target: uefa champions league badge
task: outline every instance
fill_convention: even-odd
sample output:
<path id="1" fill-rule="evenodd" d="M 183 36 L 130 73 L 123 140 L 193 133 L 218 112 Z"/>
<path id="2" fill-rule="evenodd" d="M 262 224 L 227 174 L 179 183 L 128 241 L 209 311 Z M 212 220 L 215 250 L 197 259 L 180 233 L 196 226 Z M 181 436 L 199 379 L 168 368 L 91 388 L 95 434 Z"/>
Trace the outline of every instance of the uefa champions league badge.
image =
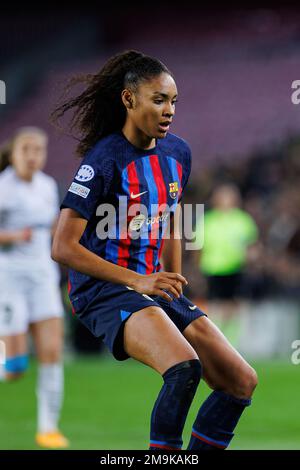
<path id="1" fill-rule="evenodd" d="M 94 169 L 89 165 L 82 165 L 79 169 L 75 177 L 76 180 L 82 182 L 86 182 L 90 180 L 94 177 Z"/>

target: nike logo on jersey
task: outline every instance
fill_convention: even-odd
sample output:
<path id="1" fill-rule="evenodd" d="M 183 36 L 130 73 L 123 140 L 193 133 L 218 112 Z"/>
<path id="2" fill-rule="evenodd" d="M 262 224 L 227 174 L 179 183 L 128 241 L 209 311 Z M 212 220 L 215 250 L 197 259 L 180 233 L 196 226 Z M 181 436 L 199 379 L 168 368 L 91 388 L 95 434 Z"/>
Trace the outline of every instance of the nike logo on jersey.
<path id="1" fill-rule="evenodd" d="M 148 192 L 149 191 L 145 191 L 140 193 L 134 194 L 132 191 L 130 196 L 133 200 L 134 199 Z"/>
<path id="2" fill-rule="evenodd" d="M 194 310 L 198 307 L 194 305 L 195 306 L 188 306 L 190 310 Z"/>

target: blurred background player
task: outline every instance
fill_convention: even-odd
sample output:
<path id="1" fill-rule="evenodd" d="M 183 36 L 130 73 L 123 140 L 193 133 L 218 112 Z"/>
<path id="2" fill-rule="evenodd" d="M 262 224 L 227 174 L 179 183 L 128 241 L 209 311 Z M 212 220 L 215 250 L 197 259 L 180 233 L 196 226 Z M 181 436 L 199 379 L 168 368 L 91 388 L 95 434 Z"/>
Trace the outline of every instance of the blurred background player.
<path id="1" fill-rule="evenodd" d="M 238 310 L 242 289 L 242 277 L 247 261 L 249 247 L 254 245 L 258 238 L 258 230 L 255 222 L 251 216 L 241 208 L 242 202 L 240 192 L 237 186 L 233 184 L 225 183 L 218 186 L 213 190 L 210 202 L 211 208 L 206 211 L 203 219 L 198 222 L 198 233 L 201 234 L 202 225 L 204 220 L 204 243 L 198 259 L 198 266 L 207 283 L 207 297 L 209 304 L 208 309 L 211 316 L 232 343 L 236 342 L 238 334 Z"/>
<path id="2" fill-rule="evenodd" d="M 36 351 L 38 363 L 37 401 L 38 415 L 36 442 L 39 446 L 51 448 L 68 447 L 68 441 L 57 428 L 63 396 L 63 369 L 62 358 L 63 332 L 63 308 L 59 287 L 59 270 L 50 257 L 51 238 L 56 220 L 58 209 L 58 192 L 55 180 L 41 171 L 46 161 L 48 137 L 44 131 L 35 127 L 26 127 L 17 130 L 11 141 L 2 148 L 0 183 L 0 336 L 6 347 L 6 361 L 2 371 L 2 380 L 11 381 L 23 376 L 28 364 L 28 356 L 27 333 L 31 332 Z"/>

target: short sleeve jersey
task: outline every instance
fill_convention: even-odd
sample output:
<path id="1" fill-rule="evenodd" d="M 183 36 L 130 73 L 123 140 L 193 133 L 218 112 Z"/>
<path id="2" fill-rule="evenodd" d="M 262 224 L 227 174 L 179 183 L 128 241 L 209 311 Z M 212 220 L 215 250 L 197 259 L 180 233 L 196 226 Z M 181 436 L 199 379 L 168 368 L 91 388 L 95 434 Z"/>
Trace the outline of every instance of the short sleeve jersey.
<path id="1" fill-rule="evenodd" d="M 7 231 L 12 231 L 24 229 L 26 227 L 32 229 L 32 236 L 30 241 L 8 244 L 0 246 L 0 270 L 4 272 L 18 272 L 28 276 L 35 271 L 44 272 L 45 269 L 52 272 L 57 272 L 57 266 L 51 258 L 51 229 L 54 222 L 58 215 L 59 209 L 59 198 L 57 185 L 55 180 L 50 176 L 40 171 L 36 172 L 33 177 L 32 181 L 28 182 L 23 180 L 18 177 L 13 167 L 9 166 L 0 174 L 0 230 Z"/>
<path id="2" fill-rule="evenodd" d="M 200 261 L 200 268 L 203 273 L 207 275 L 229 275 L 239 272 L 244 266 L 246 261 L 247 247 L 256 241 L 258 237 L 258 229 L 255 222 L 249 214 L 238 207 L 225 211 L 214 208 L 209 210 L 205 213 L 203 221 L 199 222 L 199 226 L 204 223 L 204 244 Z"/>
<path id="3" fill-rule="evenodd" d="M 60 208 L 72 208 L 88 221 L 80 242 L 84 247 L 108 261 L 143 274 L 155 273 L 161 269 L 159 259 L 163 243 L 163 237 L 170 218 L 181 198 L 191 170 L 191 153 L 186 141 L 170 133 L 163 139 L 157 139 L 155 147 L 149 150 L 140 149 L 131 144 L 121 132 L 115 132 L 101 139 L 85 156 L 62 203 Z M 70 269 L 69 274 L 69 293 L 71 299 L 83 292 L 89 301 L 102 281 Z"/>

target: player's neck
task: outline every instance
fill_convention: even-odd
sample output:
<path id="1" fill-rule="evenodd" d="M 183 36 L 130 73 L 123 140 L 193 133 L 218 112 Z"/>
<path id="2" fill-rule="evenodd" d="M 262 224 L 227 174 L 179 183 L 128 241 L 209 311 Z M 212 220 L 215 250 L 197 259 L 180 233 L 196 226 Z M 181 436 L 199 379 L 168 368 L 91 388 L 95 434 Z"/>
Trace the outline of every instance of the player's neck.
<path id="1" fill-rule="evenodd" d="M 138 129 L 133 127 L 130 123 L 126 122 L 123 128 L 122 127 L 122 131 L 127 140 L 134 146 L 143 150 L 146 150 L 154 148 L 156 146 L 156 142 L 155 138 L 152 138 L 146 135 L 141 131 Z"/>
<path id="2" fill-rule="evenodd" d="M 25 173 L 18 171 L 15 168 L 15 172 L 18 178 L 23 181 L 29 183 L 31 183 L 33 179 L 33 174 L 29 173 Z"/>

